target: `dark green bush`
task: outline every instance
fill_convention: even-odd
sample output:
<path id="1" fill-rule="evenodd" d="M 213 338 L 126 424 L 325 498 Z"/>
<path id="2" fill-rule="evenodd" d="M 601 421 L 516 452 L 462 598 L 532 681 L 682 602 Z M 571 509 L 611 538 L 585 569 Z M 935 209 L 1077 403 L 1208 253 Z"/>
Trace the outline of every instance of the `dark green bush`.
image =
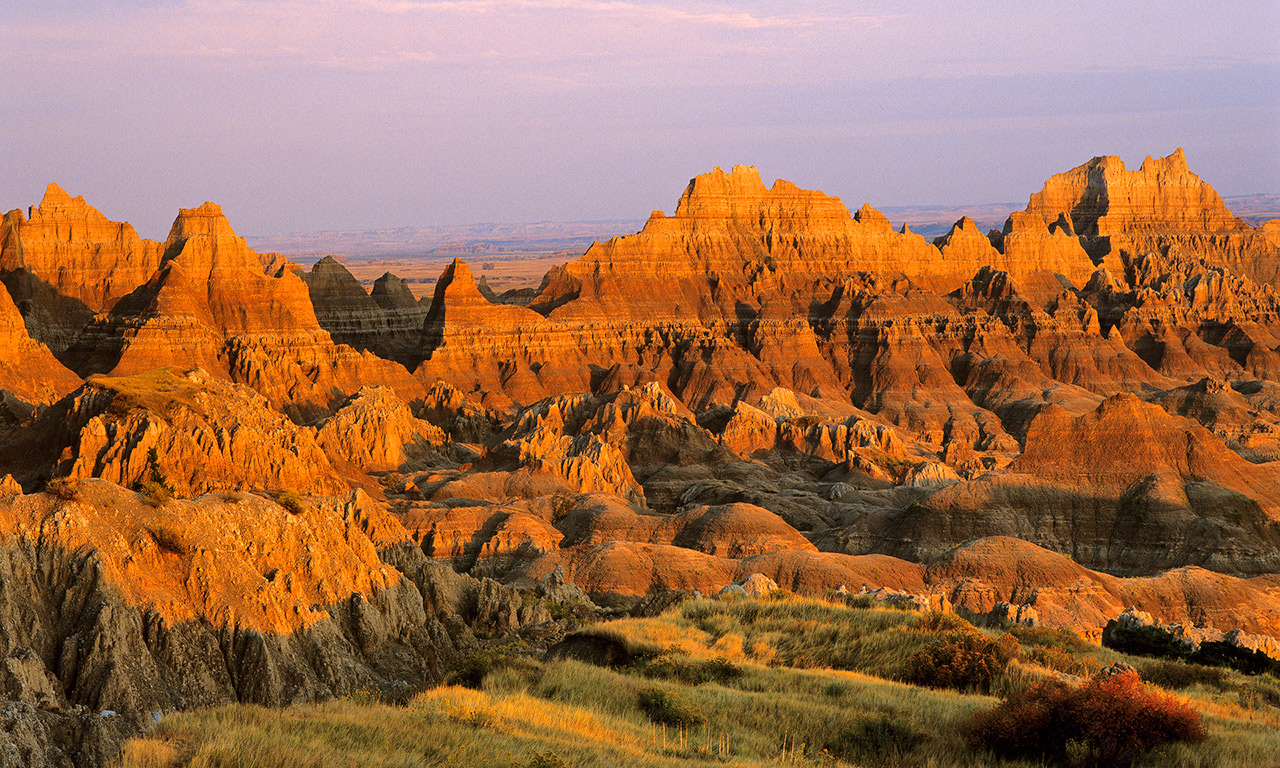
<path id="1" fill-rule="evenodd" d="M 856 764 L 875 759 L 879 764 L 889 758 L 900 757 L 912 751 L 926 740 L 927 734 L 899 713 L 884 712 L 859 715 L 824 744 L 824 750 L 841 760 Z"/>
<path id="2" fill-rule="evenodd" d="M 567 768 L 567 763 L 554 751 L 549 750 L 545 752 L 535 752 L 528 762 L 525 764 L 525 768 Z"/>
<path id="3" fill-rule="evenodd" d="M 1144 680 L 1167 689 L 1182 690 L 1198 684 L 1221 691 L 1229 687 L 1227 673 L 1221 668 L 1212 667 L 1172 660 L 1146 660 L 1138 664 L 1139 672 Z"/>
<path id="4" fill-rule="evenodd" d="M 744 673 L 742 669 L 726 659 L 720 658 L 704 661 L 690 659 L 682 655 L 666 652 L 650 658 L 640 658 L 635 665 L 637 671 L 650 678 L 676 680 L 689 685 L 699 685 L 712 682 L 726 684 L 741 677 Z"/>
<path id="5" fill-rule="evenodd" d="M 1114 620 L 1110 620 L 1104 629 L 1102 637 L 1102 645 L 1127 654 L 1170 659 L 1183 659 L 1187 652 L 1185 644 L 1160 628 L 1152 626 L 1124 627 Z"/>
<path id="6" fill-rule="evenodd" d="M 1251 650 L 1223 641 L 1208 641 L 1200 644 L 1199 649 L 1185 657 L 1188 662 L 1208 666 L 1227 667 L 1247 675 L 1259 675 L 1265 673 L 1280 674 L 1280 663 L 1268 656 L 1260 650 Z"/>
<path id="7" fill-rule="evenodd" d="M 446 678 L 447 682 L 475 689 L 481 689 L 486 677 L 497 671 L 511 669 L 517 670 L 531 684 L 535 684 L 541 679 L 542 667 L 514 644 L 506 644 L 478 649 L 464 656 Z"/>
<path id="8" fill-rule="evenodd" d="M 287 492 L 280 494 L 275 501 L 288 512 L 294 515 L 300 515 L 305 509 L 305 505 L 301 497 L 291 492 Z"/>
<path id="9" fill-rule="evenodd" d="M 654 722 L 673 726 L 688 727 L 699 725 L 705 721 L 704 716 L 695 710 L 685 697 L 677 692 L 657 687 L 642 689 L 637 695 L 637 703 L 640 709 Z"/>
<path id="10" fill-rule="evenodd" d="M 992 639 L 975 630 L 950 633 L 922 648 L 906 660 L 900 674 L 905 681 L 934 688 L 946 688 L 960 690 L 990 690 L 991 682 L 1018 653 L 1017 639 L 1005 632 L 999 639 Z"/>

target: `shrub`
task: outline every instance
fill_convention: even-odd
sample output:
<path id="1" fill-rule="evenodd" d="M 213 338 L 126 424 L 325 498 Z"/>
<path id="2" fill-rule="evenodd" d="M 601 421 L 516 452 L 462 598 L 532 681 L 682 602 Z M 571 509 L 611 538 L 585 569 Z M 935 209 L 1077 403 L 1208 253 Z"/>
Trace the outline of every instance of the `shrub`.
<path id="1" fill-rule="evenodd" d="M 1151 660 L 1139 663 L 1139 670 L 1143 679 L 1153 684 L 1169 689 L 1179 690 L 1189 688 L 1198 684 L 1221 691 L 1227 689 L 1229 685 L 1226 672 L 1222 669 L 1177 661 L 1163 660 Z"/>
<path id="2" fill-rule="evenodd" d="M 141 496 L 144 503 L 152 507 L 159 507 L 163 505 L 173 498 L 172 489 L 166 484 L 150 480 L 138 484 L 137 491 Z"/>
<path id="3" fill-rule="evenodd" d="M 54 478 L 47 481 L 44 492 L 64 501 L 75 500 L 78 496 L 79 490 L 77 482 L 68 478 Z"/>
<path id="4" fill-rule="evenodd" d="M 1097 661 L 1089 657 L 1082 658 L 1078 657 L 1058 646 L 1047 646 L 1039 645 L 1033 647 L 1025 654 L 1026 658 L 1032 662 L 1052 670 L 1066 674 L 1081 676 L 1089 675 L 1097 672 L 1100 665 Z"/>
<path id="5" fill-rule="evenodd" d="M 676 654 L 666 652 L 651 658 L 642 658 L 636 665 L 638 670 L 647 677 L 676 680 L 691 685 L 699 685 L 711 682 L 724 684 L 741 677 L 744 673 L 742 669 L 728 660 L 721 657 L 706 661 L 698 661 Z"/>
<path id="6" fill-rule="evenodd" d="M 1200 644 L 1199 649 L 1185 658 L 1188 662 L 1210 666 L 1227 667 L 1248 675 L 1259 675 L 1265 673 L 1275 674 L 1280 673 L 1280 663 L 1270 657 L 1261 650 L 1253 650 L 1222 641 L 1208 641 Z"/>
<path id="7" fill-rule="evenodd" d="M 1102 639 L 1103 645 L 1130 654 L 1166 659 L 1174 659 L 1207 666 L 1227 667 L 1248 675 L 1257 675 L 1265 673 L 1280 674 L 1280 663 L 1258 650 L 1253 650 L 1222 641 L 1209 641 L 1201 643 L 1193 652 L 1189 643 L 1156 626 L 1121 627 L 1116 620 L 1111 620 L 1104 629 Z"/>
<path id="8" fill-rule="evenodd" d="M 824 750 L 839 759 L 850 763 L 859 764 L 866 760 L 874 759 L 878 763 L 891 756 L 901 756 L 912 751 L 925 740 L 926 734 L 898 713 L 883 712 L 860 716 L 843 728 L 824 744 Z"/>
<path id="9" fill-rule="evenodd" d="M 280 494 L 275 501 L 288 512 L 294 515 L 300 515 L 305 509 L 305 505 L 301 497 L 291 492 L 286 492 Z"/>
<path id="10" fill-rule="evenodd" d="M 919 618 L 914 625 L 915 629 L 927 632 L 948 632 L 969 631 L 973 629 L 973 625 L 957 614 L 933 610 L 921 614 Z"/>
<path id="11" fill-rule="evenodd" d="M 1070 652 L 1088 652 L 1096 649 L 1096 646 L 1075 633 L 1065 629 L 1036 626 L 1014 625 L 1009 631 L 1018 639 L 1021 644 L 1036 647 L 1048 647 L 1057 648 Z"/>
<path id="12" fill-rule="evenodd" d="M 1177 639 L 1159 627 L 1149 626 L 1123 627 L 1114 618 L 1105 626 L 1102 637 L 1102 645 L 1127 654 L 1172 659 L 1183 658 L 1187 651 L 1186 643 Z"/>
<path id="13" fill-rule="evenodd" d="M 977 713 L 965 724 L 966 735 L 973 746 L 988 749 L 1004 757 L 1045 758 L 1060 762 L 1082 759 L 1088 764 L 1102 767 L 1130 765 L 1154 747 L 1174 741 L 1201 742 L 1208 736 L 1197 712 L 1165 692 L 1147 689 L 1135 672 L 1127 672 L 1106 677 L 1096 677 L 1084 686 L 1074 687 L 1055 680 L 1045 681 L 1023 691 L 1012 693 L 994 709 Z"/>
<path id="14" fill-rule="evenodd" d="M 475 689 L 480 689 L 486 677 L 493 673 L 503 670 L 516 670 L 531 683 L 535 683 L 541 678 L 542 668 L 534 661 L 521 653 L 519 648 L 511 643 L 505 645 L 481 648 L 466 655 L 447 677 L 447 682 Z"/>
<path id="15" fill-rule="evenodd" d="M 567 768 L 567 763 L 554 751 L 549 750 L 545 752 L 534 752 L 528 763 L 525 764 L 525 768 Z"/>
<path id="16" fill-rule="evenodd" d="M 677 692 L 657 687 L 642 689 L 637 695 L 637 702 L 639 707 L 653 722 L 682 727 L 689 727 L 701 724 L 705 719 L 701 713 L 697 712 L 684 696 Z"/>
<path id="17" fill-rule="evenodd" d="M 1017 639 L 1006 633 L 994 640 L 974 630 L 950 633 L 922 648 L 907 659 L 899 675 L 908 682 L 935 688 L 948 688 L 960 690 L 989 690 L 991 682 L 1018 653 Z"/>
<path id="18" fill-rule="evenodd" d="M 178 555 L 186 555 L 191 551 L 192 545 L 185 533 L 178 529 L 161 524 L 147 527 L 146 529 L 161 550 Z"/>

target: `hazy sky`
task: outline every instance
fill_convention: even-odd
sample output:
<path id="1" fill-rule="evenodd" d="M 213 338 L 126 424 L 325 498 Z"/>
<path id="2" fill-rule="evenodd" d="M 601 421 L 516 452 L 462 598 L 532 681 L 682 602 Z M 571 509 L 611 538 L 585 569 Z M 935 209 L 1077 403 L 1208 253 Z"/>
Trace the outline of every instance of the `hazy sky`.
<path id="1" fill-rule="evenodd" d="M 1224 194 L 1280 191 L 1280 4 L 1273 0 L 932 2 L 546 0 L 0 0 L 0 100 L 0 209 L 37 203 L 47 181 L 55 181 L 150 237 L 164 237 L 177 208 L 218 201 L 242 234 L 471 222 L 643 218 L 654 208 L 670 211 L 688 179 L 717 165 L 754 164 L 767 180 L 780 177 L 842 197 L 848 206 L 1024 201 L 1048 176 L 1102 154 L 1117 154 L 1134 167 L 1146 156 L 1185 147 L 1191 167 Z"/>

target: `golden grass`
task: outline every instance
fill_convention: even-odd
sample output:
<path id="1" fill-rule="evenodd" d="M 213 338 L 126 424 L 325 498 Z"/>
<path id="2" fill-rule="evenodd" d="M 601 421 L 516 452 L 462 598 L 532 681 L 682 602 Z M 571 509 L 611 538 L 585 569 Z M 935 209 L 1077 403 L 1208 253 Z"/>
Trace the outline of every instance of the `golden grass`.
<path id="1" fill-rule="evenodd" d="M 423 692 L 404 707 L 341 701 L 271 710 L 240 705 L 167 717 L 147 738 L 130 742 L 117 768 L 331 768 L 405 768 L 409 766 L 494 766 L 524 768 L 537 765 L 675 767 L 804 765 L 929 766 L 935 768 L 1039 765 L 998 759 L 969 749 L 959 726 L 977 710 L 994 706 L 996 697 L 921 688 L 886 679 L 886 670 L 941 631 L 948 620 L 889 610 L 855 609 L 805 597 L 780 601 L 693 601 L 653 619 L 622 619 L 594 629 L 654 658 L 690 664 L 732 665 L 732 675 L 695 685 L 662 675 L 680 667 L 666 664 L 615 671 L 568 660 L 533 665 L 533 669 L 498 668 L 484 677 L 479 691 L 450 685 Z M 1253 768 L 1280 764 L 1280 712 L 1237 691 L 1213 691 L 1196 687 L 1181 694 L 1204 715 L 1211 734 L 1208 743 L 1169 746 L 1152 754 L 1142 765 L 1169 768 Z M 641 690 L 670 691 L 706 721 L 684 729 L 652 723 L 638 701 Z M 1023 659 L 1010 664 L 996 689 L 1025 687 L 1053 672 Z M 1112 652 L 1082 644 L 1068 652 L 1097 662 L 1120 657 Z M 1247 693 L 1250 682 L 1234 675 L 1231 680 Z"/>

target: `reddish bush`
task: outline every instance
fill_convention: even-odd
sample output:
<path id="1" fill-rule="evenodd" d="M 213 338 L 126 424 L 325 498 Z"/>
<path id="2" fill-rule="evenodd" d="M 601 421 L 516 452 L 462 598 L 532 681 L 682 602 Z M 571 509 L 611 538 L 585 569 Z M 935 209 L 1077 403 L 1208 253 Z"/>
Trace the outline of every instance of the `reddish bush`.
<path id="1" fill-rule="evenodd" d="M 906 681 L 935 688 L 949 688 L 961 690 L 988 689 L 993 678 L 1002 671 L 1010 659 L 1017 655 L 1020 646 L 1017 640 L 1007 633 L 995 640 L 973 630 L 949 633 L 918 651 L 906 660 L 901 675 Z"/>
<path id="2" fill-rule="evenodd" d="M 1086 758 L 1092 766 L 1127 766 L 1158 745 L 1174 741 L 1199 742 L 1208 736 L 1198 713 L 1166 692 L 1147 689 L 1134 671 L 1098 678 L 1079 688 L 1057 681 L 1047 681 L 1009 696 L 994 709 L 976 714 L 966 726 L 969 742 L 1007 757 L 1046 757 L 1059 760 Z"/>

